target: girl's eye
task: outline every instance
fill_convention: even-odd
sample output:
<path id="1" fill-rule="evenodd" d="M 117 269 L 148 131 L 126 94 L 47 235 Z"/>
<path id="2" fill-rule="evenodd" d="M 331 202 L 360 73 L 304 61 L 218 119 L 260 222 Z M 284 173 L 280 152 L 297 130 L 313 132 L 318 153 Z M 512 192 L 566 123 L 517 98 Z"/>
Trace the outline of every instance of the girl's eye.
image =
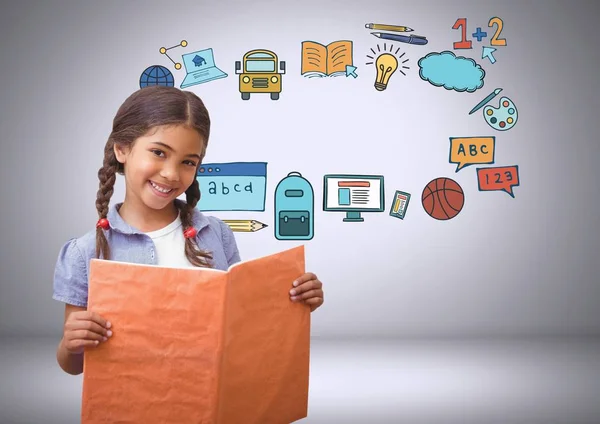
<path id="1" fill-rule="evenodd" d="M 155 154 L 155 155 L 160 157 L 160 156 L 164 155 L 164 152 L 162 150 L 158 149 L 151 149 L 150 151 Z M 196 167 L 196 162 L 189 160 L 183 161 L 190 166 Z"/>

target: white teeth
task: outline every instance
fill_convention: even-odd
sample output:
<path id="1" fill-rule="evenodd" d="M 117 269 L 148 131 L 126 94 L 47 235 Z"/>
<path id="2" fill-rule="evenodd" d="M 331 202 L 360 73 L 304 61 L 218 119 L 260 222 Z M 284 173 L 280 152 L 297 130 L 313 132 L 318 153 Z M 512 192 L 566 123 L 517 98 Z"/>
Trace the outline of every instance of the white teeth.
<path id="1" fill-rule="evenodd" d="M 158 191 L 159 191 L 163 193 L 168 193 L 173 190 L 171 189 L 164 189 L 158 186 L 154 183 L 151 181 L 150 180 L 151 185 Z"/>

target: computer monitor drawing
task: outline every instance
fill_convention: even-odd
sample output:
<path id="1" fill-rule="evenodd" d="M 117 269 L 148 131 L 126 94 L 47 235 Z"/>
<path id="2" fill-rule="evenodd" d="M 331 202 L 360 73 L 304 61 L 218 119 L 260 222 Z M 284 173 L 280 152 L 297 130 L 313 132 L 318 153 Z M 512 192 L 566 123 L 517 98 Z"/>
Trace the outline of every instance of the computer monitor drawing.
<path id="1" fill-rule="evenodd" d="M 365 219 L 360 215 L 364 212 L 380 212 L 384 211 L 384 177 L 379 175 L 353 175 L 330 174 L 324 176 L 323 211 L 332 211 L 347 212 L 343 222 L 361 222 Z"/>

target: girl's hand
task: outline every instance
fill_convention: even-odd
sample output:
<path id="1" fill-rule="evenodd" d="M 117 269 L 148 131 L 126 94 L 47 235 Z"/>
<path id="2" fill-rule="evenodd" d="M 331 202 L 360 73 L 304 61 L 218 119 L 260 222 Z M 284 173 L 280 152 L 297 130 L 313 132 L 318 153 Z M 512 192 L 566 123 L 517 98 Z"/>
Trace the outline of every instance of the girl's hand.
<path id="1" fill-rule="evenodd" d="M 310 306 L 311 313 L 312 312 L 322 305 L 324 301 L 324 293 L 322 289 L 322 282 L 318 280 L 317 276 L 313 273 L 306 273 L 292 283 L 294 287 L 290 291 L 290 299 L 295 302 L 302 301 Z"/>
<path id="2" fill-rule="evenodd" d="M 85 347 L 92 347 L 98 345 L 100 342 L 105 341 L 112 335 L 111 327 L 112 324 L 95 312 L 84 310 L 70 313 L 64 325 L 62 346 L 71 354 L 79 354 L 83 352 Z"/>

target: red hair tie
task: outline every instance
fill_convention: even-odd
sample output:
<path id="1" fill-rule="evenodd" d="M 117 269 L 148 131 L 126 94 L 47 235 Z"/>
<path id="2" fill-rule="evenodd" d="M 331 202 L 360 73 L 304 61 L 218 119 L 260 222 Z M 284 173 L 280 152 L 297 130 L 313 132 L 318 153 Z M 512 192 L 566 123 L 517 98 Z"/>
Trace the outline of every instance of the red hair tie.
<path id="1" fill-rule="evenodd" d="M 194 227 L 190 227 L 184 230 L 184 237 L 187 238 L 192 238 L 196 236 L 197 235 L 197 231 Z"/>
<path id="2" fill-rule="evenodd" d="M 109 223 L 108 219 L 104 218 L 100 218 L 102 219 L 99 219 L 96 225 L 97 229 L 99 227 L 105 229 L 105 230 L 109 229 Z"/>

